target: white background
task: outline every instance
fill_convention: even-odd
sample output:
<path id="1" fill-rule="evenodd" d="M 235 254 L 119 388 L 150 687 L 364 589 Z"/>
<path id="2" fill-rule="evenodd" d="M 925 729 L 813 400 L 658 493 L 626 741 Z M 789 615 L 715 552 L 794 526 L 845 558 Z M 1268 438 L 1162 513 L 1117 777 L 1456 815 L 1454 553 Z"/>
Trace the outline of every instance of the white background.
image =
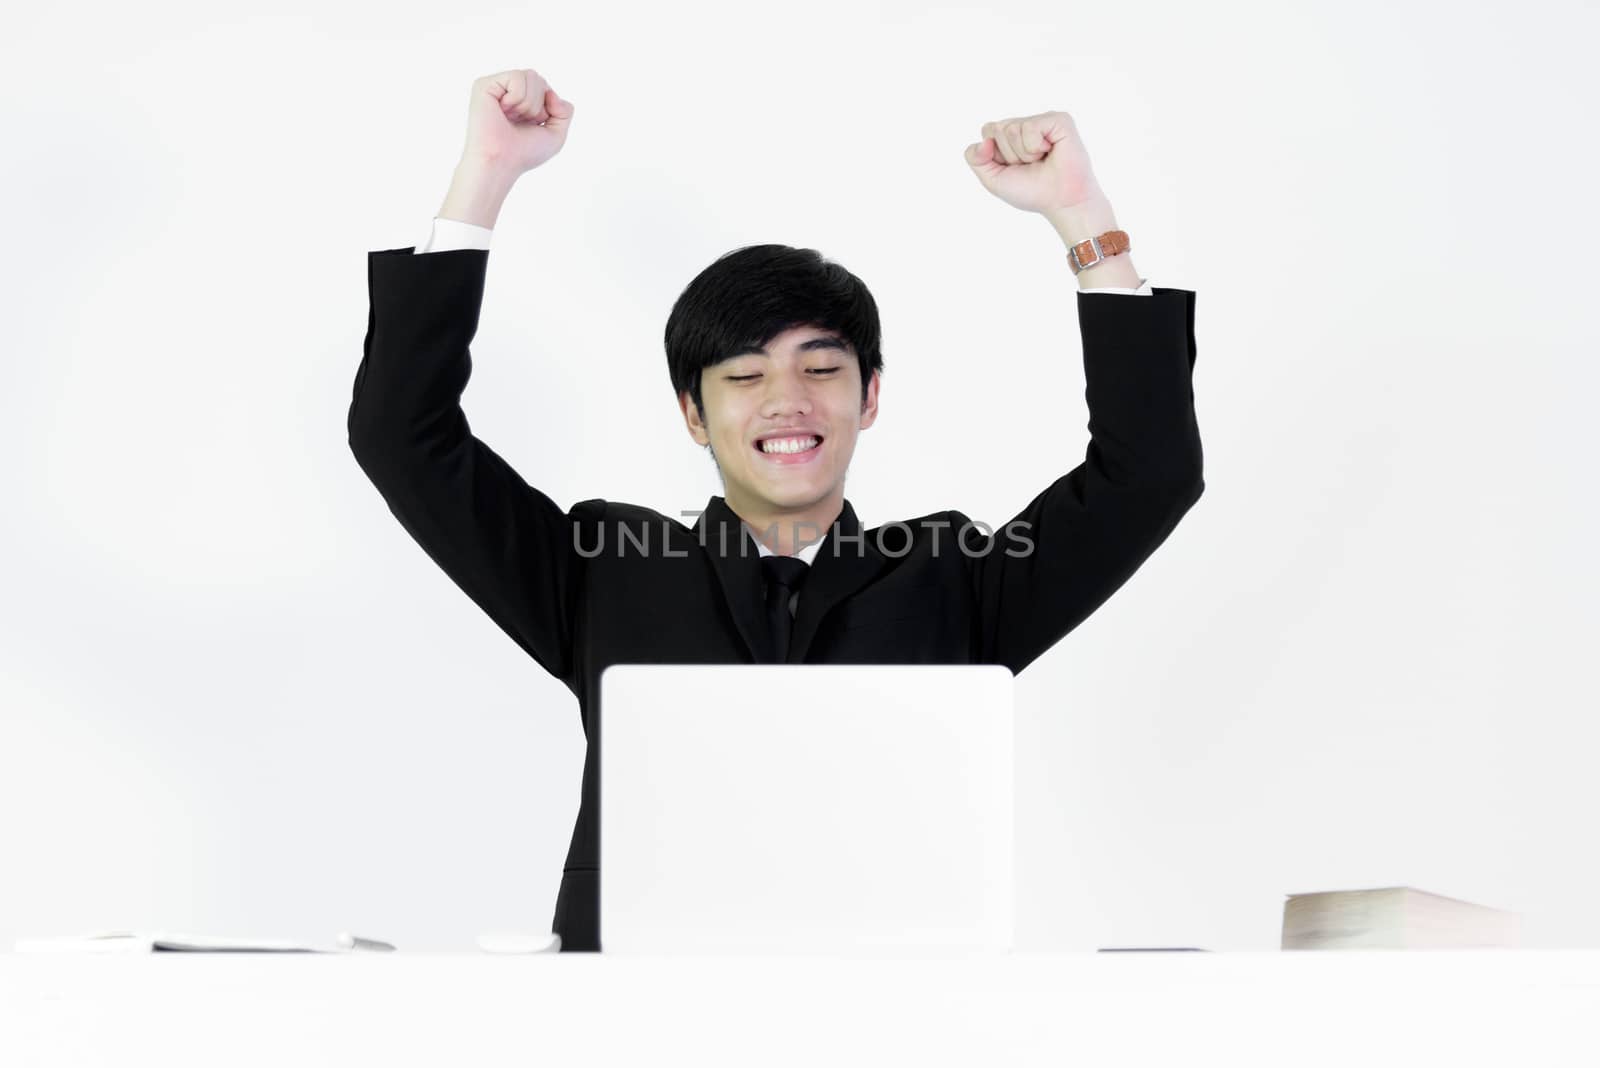
<path id="1" fill-rule="evenodd" d="M 1600 384 L 1594 321 L 1593 8 L 1583 4 L 849 3 L 776 5 L 362 4 L 35 6 L 12 19 L 0 52 L 7 254 L 0 425 L 8 571 L 0 616 L 0 939 L 116 927 L 381 937 L 408 949 L 467 949 L 484 929 L 547 930 L 578 798 L 583 742 L 575 701 L 451 584 L 393 519 L 348 452 L 344 422 L 366 325 L 366 252 L 421 241 L 461 148 L 470 82 L 506 67 L 534 67 L 578 108 L 565 151 L 523 180 L 499 218 L 466 406 L 474 430 L 563 507 L 595 495 L 678 514 L 721 490 L 673 402 L 660 337 L 673 300 L 696 273 L 729 248 L 768 240 L 816 248 L 859 274 L 880 303 L 886 360 L 879 422 L 861 438 L 846 491 L 866 526 L 954 507 L 997 527 L 1083 456 L 1087 435 L 1074 279 L 1050 226 L 985 193 L 961 155 L 985 121 L 1057 109 L 1073 113 L 1144 277 L 1197 293 L 1195 390 L 1208 489 L 1167 543 L 1103 609 L 1019 677 L 1019 946 L 1276 948 L 1285 893 L 1405 885 L 1522 912 L 1529 947 L 1600 946 L 1593 849 L 1595 542 L 1592 413 Z"/>

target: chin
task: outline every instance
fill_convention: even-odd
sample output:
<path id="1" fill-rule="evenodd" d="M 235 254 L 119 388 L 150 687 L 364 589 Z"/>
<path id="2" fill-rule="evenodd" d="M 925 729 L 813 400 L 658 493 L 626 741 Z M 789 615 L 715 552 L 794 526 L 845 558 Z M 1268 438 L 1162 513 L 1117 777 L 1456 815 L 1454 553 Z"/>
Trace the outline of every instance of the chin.
<path id="1" fill-rule="evenodd" d="M 775 504 L 787 507 L 793 507 L 812 503 L 825 497 L 828 491 L 828 487 L 809 481 L 793 480 L 785 484 L 762 480 L 752 484 L 751 488 L 757 491 L 758 495 Z"/>

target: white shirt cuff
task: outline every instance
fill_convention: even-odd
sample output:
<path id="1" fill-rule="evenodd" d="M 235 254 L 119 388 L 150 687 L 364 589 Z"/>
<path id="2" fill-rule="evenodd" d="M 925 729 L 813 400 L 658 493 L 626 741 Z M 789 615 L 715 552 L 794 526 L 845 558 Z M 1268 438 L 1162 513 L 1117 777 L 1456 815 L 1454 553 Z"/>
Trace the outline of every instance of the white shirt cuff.
<path id="1" fill-rule="evenodd" d="M 427 239 L 414 250 L 415 254 L 463 249 L 489 250 L 492 229 L 457 220 L 435 217 L 432 221 Z"/>
<path id="2" fill-rule="evenodd" d="M 1141 279 L 1140 285 L 1136 287 L 1088 287 L 1080 289 L 1080 292 L 1089 293 L 1106 293 L 1140 295 L 1153 295 L 1148 279 Z"/>

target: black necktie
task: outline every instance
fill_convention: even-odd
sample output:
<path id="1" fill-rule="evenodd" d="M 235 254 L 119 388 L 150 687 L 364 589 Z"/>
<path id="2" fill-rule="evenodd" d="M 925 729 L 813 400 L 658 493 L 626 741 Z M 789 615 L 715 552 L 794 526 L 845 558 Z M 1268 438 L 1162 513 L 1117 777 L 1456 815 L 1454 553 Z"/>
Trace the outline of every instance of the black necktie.
<path id="1" fill-rule="evenodd" d="M 789 610 L 790 597 L 801 585 L 809 568 L 805 561 L 794 557 L 779 555 L 768 555 L 760 558 L 766 582 L 766 603 L 769 631 L 772 637 L 772 663 L 786 663 L 793 620 Z"/>

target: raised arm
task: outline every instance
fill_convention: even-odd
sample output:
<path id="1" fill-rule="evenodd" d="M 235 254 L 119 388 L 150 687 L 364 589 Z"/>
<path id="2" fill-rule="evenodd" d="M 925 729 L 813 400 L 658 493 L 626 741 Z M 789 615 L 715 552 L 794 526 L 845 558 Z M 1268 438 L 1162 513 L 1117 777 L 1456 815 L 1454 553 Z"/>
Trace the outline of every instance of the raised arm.
<path id="1" fill-rule="evenodd" d="M 1155 287 L 1139 300 L 1096 290 L 1104 286 L 1144 287 L 1124 252 L 1078 272 L 1077 308 L 1082 342 L 1090 436 L 1084 461 L 1051 484 L 987 541 L 988 552 L 979 554 L 979 538 L 968 539 L 964 558 L 979 612 L 979 661 L 1005 664 L 1017 673 L 1072 630 L 1121 587 L 1167 537 L 1204 491 L 1203 458 L 1193 401 L 1194 292 Z M 1111 207 L 1094 176 L 1070 115 L 1053 112 L 985 125 L 983 140 L 967 149 L 967 158 L 985 187 L 1014 206 L 1043 214 L 1069 247 L 1117 227 Z M 968 519 L 955 512 L 957 530 Z"/>
<path id="2" fill-rule="evenodd" d="M 467 248 L 418 255 L 411 247 L 368 252 L 369 323 L 347 420 L 349 445 L 356 459 L 403 527 L 464 592 L 545 669 L 576 689 L 571 632 L 584 567 L 573 535 L 598 525 L 603 501 L 582 501 L 566 512 L 527 482 L 471 431 L 460 400 L 471 373 L 469 346 L 477 329 L 488 256 L 487 250 Z M 474 81 L 467 146 L 439 216 L 490 228 L 517 176 L 558 152 L 574 109 L 532 72 L 511 72 Z M 590 529 L 581 544 L 593 547 L 597 535 Z"/>

